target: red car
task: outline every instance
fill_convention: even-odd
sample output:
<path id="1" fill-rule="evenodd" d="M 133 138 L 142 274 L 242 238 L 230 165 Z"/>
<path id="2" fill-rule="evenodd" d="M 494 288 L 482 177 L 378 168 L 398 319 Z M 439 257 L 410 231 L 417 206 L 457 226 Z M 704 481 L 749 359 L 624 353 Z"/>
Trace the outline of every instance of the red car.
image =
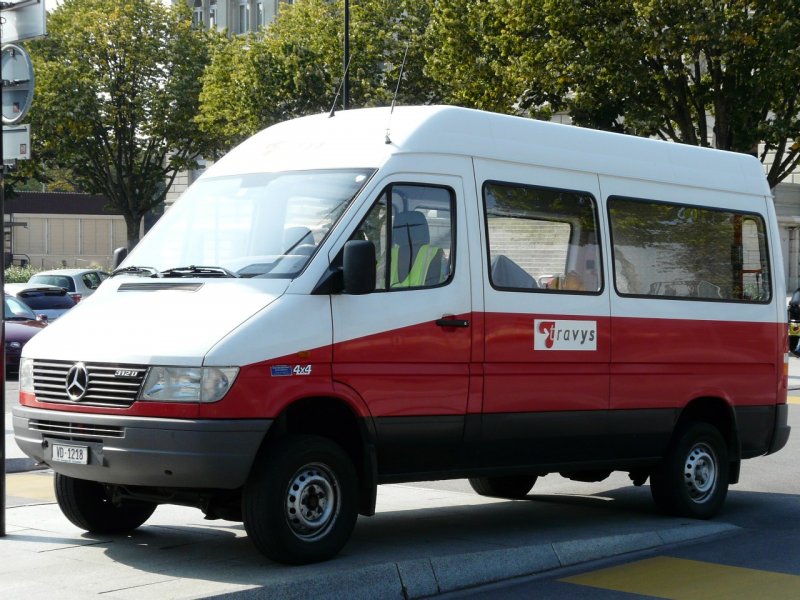
<path id="1" fill-rule="evenodd" d="M 39 319 L 35 313 L 25 304 L 13 296 L 5 294 L 5 364 L 6 374 L 13 373 L 18 373 L 21 352 L 23 345 L 46 325 L 46 321 Z"/>

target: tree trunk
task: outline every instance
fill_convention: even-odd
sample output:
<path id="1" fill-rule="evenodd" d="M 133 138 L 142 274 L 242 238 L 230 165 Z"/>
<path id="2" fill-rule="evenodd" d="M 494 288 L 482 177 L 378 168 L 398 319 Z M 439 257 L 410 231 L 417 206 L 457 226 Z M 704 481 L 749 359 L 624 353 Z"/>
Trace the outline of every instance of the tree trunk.
<path id="1" fill-rule="evenodd" d="M 127 247 L 130 252 L 133 249 L 139 241 L 140 237 L 141 217 L 135 215 L 125 214 L 125 218 L 127 233 Z"/>

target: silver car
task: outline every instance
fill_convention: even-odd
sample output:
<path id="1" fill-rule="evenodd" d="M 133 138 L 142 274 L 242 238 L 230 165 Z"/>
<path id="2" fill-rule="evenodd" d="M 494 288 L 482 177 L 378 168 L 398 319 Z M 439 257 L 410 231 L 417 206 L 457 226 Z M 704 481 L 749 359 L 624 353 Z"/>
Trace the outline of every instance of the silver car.
<path id="1" fill-rule="evenodd" d="M 28 284 L 43 284 L 65 288 L 76 303 L 92 294 L 109 275 L 107 272 L 95 269 L 57 269 L 36 273 L 29 280 Z"/>

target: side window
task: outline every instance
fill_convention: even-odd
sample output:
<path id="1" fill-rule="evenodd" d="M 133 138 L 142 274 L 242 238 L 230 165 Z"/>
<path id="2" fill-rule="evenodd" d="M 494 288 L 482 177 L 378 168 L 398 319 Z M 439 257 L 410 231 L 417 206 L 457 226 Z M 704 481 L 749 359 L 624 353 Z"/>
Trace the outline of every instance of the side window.
<path id="1" fill-rule="evenodd" d="M 771 279 L 766 243 L 766 225 L 759 215 L 685 205 L 626 198 L 610 198 L 608 203 L 613 247 L 615 284 L 619 295 L 715 300 L 734 302 L 768 302 L 771 298 Z"/>
<path id="2" fill-rule="evenodd" d="M 593 197 L 587 193 L 488 181 L 484 185 L 483 194 L 489 252 L 489 276 L 492 286 L 500 290 L 550 292 L 578 292 L 599 293 L 602 288 L 596 207 Z"/>
<path id="3" fill-rule="evenodd" d="M 434 287 L 449 282 L 453 272 L 454 222 L 455 196 L 452 190 L 442 187 L 411 184 L 392 184 L 384 190 L 352 238 L 369 240 L 375 244 L 377 264 L 376 290 L 395 290 L 411 288 Z"/>
<path id="4" fill-rule="evenodd" d="M 89 289 L 95 289 L 99 286 L 100 282 L 99 278 L 96 274 L 92 273 L 88 273 L 83 275 L 82 279 L 85 286 Z"/>

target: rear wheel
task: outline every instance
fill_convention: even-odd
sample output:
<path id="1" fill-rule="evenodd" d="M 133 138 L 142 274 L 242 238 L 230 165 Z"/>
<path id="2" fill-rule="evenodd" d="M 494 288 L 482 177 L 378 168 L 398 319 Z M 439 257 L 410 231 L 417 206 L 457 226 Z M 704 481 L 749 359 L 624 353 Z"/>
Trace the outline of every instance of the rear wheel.
<path id="1" fill-rule="evenodd" d="M 665 512 L 676 515 L 694 518 L 707 519 L 715 515 L 721 508 L 726 497 L 729 483 L 729 463 L 727 446 L 723 437 L 715 427 L 705 422 L 692 422 L 678 430 L 663 462 L 651 475 L 651 493 L 657 505 Z"/>
<path id="2" fill-rule="evenodd" d="M 150 517 L 156 508 L 156 503 L 130 500 L 114 503 L 108 495 L 104 486 L 96 482 L 78 479 L 56 473 L 54 480 L 54 487 L 57 502 L 63 514 L 77 527 L 93 533 L 124 533 L 136 529 Z"/>
<path id="3" fill-rule="evenodd" d="M 487 477 L 469 478 L 469 482 L 474 491 L 483 496 L 517 499 L 525 497 L 533 487 L 537 479 L 536 475 L 525 475 L 523 476 Z"/>
<path id="4" fill-rule="evenodd" d="M 244 488 L 242 506 L 245 529 L 258 550 L 271 559 L 281 563 L 302 564 L 326 560 L 338 553 L 350 537 L 357 518 L 357 474 L 351 461 L 341 447 L 326 438 L 314 436 L 291 436 L 282 440 L 258 459 Z"/>

